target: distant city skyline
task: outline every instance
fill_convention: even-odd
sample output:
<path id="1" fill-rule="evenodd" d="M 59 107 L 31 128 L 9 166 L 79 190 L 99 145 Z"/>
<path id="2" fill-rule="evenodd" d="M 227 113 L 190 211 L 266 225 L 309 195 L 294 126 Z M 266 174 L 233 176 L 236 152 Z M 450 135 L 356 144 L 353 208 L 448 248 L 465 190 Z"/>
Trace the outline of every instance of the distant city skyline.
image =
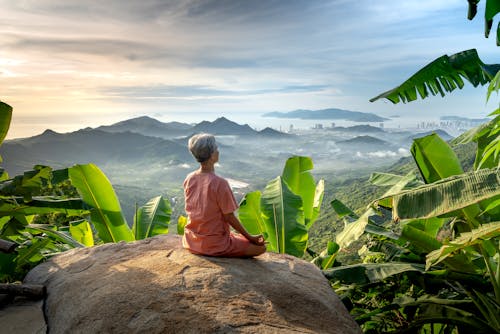
<path id="1" fill-rule="evenodd" d="M 52 0 L 15 2 L 0 0 L 0 37 L 2 41 L 0 52 L 0 99 L 15 108 L 8 138 L 25 137 L 38 134 L 49 128 L 59 132 L 75 131 L 80 128 L 107 125 L 134 117 L 146 115 L 165 122 L 174 121 L 212 120 L 221 116 L 241 122 L 267 112 L 333 108 L 373 113 L 386 117 L 394 114 L 422 120 L 453 115 L 482 119 L 495 108 L 494 103 L 485 104 L 486 87 L 474 88 L 467 82 L 465 88 L 444 98 L 435 97 L 405 105 L 379 101 L 371 104 L 370 98 L 399 84 L 427 63 L 442 55 L 476 48 L 484 63 L 498 63 L 494 32 L 488 40 L 483 37 L 484 21 L 482 14 L 485 0 L 480 2 L 477 18 L 467 21 L 467 0 L 343 1 L 249 1 L 241 0 L 193 1 L 70 1 Z"/>

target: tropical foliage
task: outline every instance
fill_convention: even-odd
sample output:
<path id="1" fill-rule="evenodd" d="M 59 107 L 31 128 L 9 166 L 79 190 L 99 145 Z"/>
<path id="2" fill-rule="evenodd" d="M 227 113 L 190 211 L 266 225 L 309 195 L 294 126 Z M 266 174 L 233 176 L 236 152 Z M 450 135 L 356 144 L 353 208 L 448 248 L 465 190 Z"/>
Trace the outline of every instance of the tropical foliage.
<path id="1" fill-rule="evenodd" d="M 10 178 L 4 170 L 0 168 L 0 239 L 14 242 L 17 246 L 14 253 L 0 253 L 0 281 L 11 281 L 20 280 L 28 270 L 48 257 L 59 252 L 78 247 L 92 246 L 99 243 L 137 240 L 168 232 L 171 211 L 169 201 L 160 196 L 152 199 L 143 206 L 137 209 L 132 230 L 131 230 L 122 213 L 118 199 L 110 182 L 101 170 L 93 164 L 85 164 L 59 170 L 53 170 L 47 166 L 35 166 L 32 171 Z M 12 115 L 12 107 L 0 101 L 0 145 L 7 133 Z M 54 214 L 60 215 L 54 219 Z"/>
<path id="2" fill-rule="evenodd" d="M 258 191 L 246 194 L 240 205 L 238 213 L 242 223 L 249 232 L 255 234 L 263 234 L 268 244 L 268 250 L 280 253 L 286 253 L 301 257 L 307 248 L 308 238 L 308 231 L 317 219 L 322 202 L 324 191 L 324 181 L 320 180 L 317 185 L 310 171 L 313 167 L 313 163 L 310 157 L 294 156 L 287 160 L 281 176 L 277 177 L 269 182 L 262 193 Z"/>
<path id="3" fill-rule="evenodd" d="M 346 247 L 364 232 L 372 234 L 368 245 L 358 252 L 366 263 L 328 269 L 324 273 L 332 282 L 337 291 L 351 307 L 351 312 L 366 332 L 385 332 L 399 330 L 450 332 L 454 330 L 485 332 L 499 332 L 500 328 L 496 320 L 499 314 L 500 255 L 499 251 L 500 217 L 497 212 L 499 204 L 500 176 L 498 169 L 485 169 L 457 175 L 461 168 L 451 149 L 447 149 L 449 157 L 435 153 L 445 151 L 446 143 L 434 134 L 415 141 L 411 151 L 426 183 L 417 182 L 415 175 L 402 176 L 376 173 L 372 179 L 372 183 L 392 187 L 382 197 L 372 203 L 364 215 L 359 217 L 336 200 L 332 204 L 337 213 L 347 220 L 345 230 L 336 237 L 341 249 Z"/>
<path id="4" fill-rule="evenodd" d="M 499 248 L 500 226 L 499 124 L 498 109 L 489 115 L 496 117 L 483 125 L 464 134 L 452 142 L 454 146 L 475 141 L 477 148 L 474 171 L 464 173 L 458 160 L 450 146 L 435 134 L 415 140 L 411 150 L 424 185 L 411 173 L 405 176 L 376 173 L 372 178 L 373 184 L 392 187 L 385 194 L 370 204 L 367 211 L 359 217 L 337 200 L 331 203 L 335 211 L 347 221 L 344 231 L 336 236 L 340 251 L 366 232 L 370 235 L 368 243 L 358 251 L 363 263 L 323 270 L 365 332 L 450 333 L 474 332 L 481 333 L 500 333 L 500 253 Z M 468 50 L 449 57 L 443 56 L 430 63 L 398 87 L 381 94 L 370 101 L 385 98 L 394 103 L 407 102 L 437 94 L 443 96 L 457 88 L 462 88 L 466 79 L 475 86 L 489 84 L 487 98 L 500 89 L 500 65 L 486 65 L 478 58 L 476 50 Z M 486 1 L 486 37 L 489 33 L 493 16 L 500 11 L 497 1 Z M 469 20 L 474 17 L 478 1 L 469 1 Z"/>

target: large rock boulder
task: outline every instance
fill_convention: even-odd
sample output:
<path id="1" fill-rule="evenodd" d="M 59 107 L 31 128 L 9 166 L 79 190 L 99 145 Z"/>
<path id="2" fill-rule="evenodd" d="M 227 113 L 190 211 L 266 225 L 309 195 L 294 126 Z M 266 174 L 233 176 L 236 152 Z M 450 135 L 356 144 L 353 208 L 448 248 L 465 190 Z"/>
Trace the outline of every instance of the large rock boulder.
<path id="1" fill-rule="evenodd" d="M 91 248 L 71 250 L 55 257 L 33 269 L 25 279 L 25 283 L 44 284 L 47 288 L 45 311 L 49 333 L 344 333 L 361 333 L 360 329 L 353 320 L 320 271 L 310 263 L 291 256 L 268 253 L 252 259 L 217 258 L 194 255 L 183 249 L 179 237 L 165 235 L 131 243 L 107 244 Z"/>

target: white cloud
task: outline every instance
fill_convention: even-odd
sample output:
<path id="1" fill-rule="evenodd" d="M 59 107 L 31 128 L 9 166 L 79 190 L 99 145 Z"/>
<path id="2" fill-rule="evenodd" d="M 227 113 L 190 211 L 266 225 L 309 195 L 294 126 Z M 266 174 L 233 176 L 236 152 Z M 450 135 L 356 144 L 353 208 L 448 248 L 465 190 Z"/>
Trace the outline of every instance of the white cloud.
<path id="1" fill-rule="evenodd" d="M 1 84 L 2 100 L 15 105 L 15 113 L 39 118 L 40 122 L 49 115 L 63 114 L 75 118 L 83 115 L 113 115 L 120 120 L 129 114 L 180 111 L 261 112 L 334 107 L 368 112 L 392 110 L 394 106 L 368 103 L 369 98 L 398 84 L 428 62 L 444 53 L 452 53 L 475 46 L 495 61 L 497 53 L 494 41 L 482 39 L 482 17 L 470 23 L 464 17 L 468 6 L 464 0 L 435 1 L 431 0 L 379 1 L 366 0 L 354 1 L 221 1 L 195 0 L 173 1 L 106 1 L 46 0 L 17 2 L 0 0 L 1 27 L 0 76 L 9 82 Z M 452 106 L 457 114 L 470 112 L 476 104 L 473 96 L 485 95 L 472 89 L 464 103 L 450 99 L 448 106 L 434 99 L 432 103 L 415 106 L 397 106 L 397 110 L 422 109 L 427 113 L 437 114 Z M 144 91 L 166 86 L 169 91 L 183 93 L 137 99 Z M 205 87 L 191 90 L 191 96 L 186 87 Z"/>

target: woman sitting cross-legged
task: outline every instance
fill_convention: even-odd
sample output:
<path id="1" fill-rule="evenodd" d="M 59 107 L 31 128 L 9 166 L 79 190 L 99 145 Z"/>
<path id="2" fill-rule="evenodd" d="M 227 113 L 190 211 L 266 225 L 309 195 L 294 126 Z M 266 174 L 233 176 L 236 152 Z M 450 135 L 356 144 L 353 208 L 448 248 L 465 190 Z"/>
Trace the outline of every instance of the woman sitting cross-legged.
<path id="1" fill-rule="evenodd" d="M 188 216 L 188 222 L 185 227 L 183 239 L 183 246 L 195 254 L 224 257 L 253 257 L 266 252 L 263 235 L 250 235 L 241 224 L 234 214 L 238 206 L 228 182 L 223 178 L 215 174 L 214 165 L 219 159 L 219 153 L 214 136 L 207 134 L 199 134 L 190 138 L 188 146 L 195 159 L 200 163 L 200 168 L 187 176 L 184 182 L 185 210 Z M 234 234 L 230 231 L 231 226 L 240 234 Z"/>

